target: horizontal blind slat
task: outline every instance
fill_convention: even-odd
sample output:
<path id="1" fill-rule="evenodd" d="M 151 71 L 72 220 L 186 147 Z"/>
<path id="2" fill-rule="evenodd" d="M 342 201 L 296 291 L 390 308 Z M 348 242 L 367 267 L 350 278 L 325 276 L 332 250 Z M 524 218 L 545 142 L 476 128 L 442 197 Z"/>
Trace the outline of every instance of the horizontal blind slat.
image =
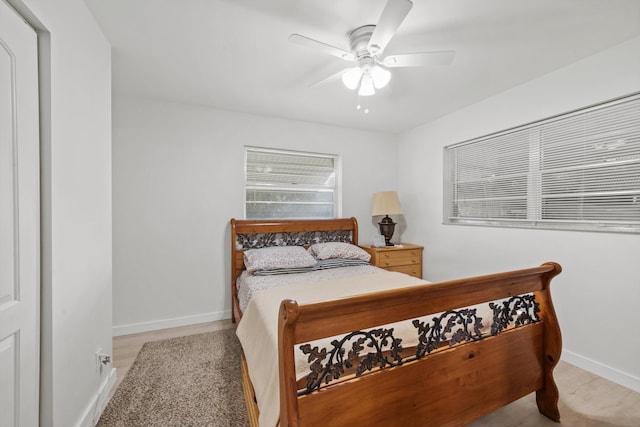
<path id="1" fill-rule="evenodd" d="M 522 222 L 534 227 L 536 223 L 566 224 L 568 228 L 582 227 L 586 224 L 618 225 L 620 230 L 640 232 L 640 193 L 640 94 L 596 106 L 451 146 L 445 148 L 445 170 L 446 192 L 445 222 L 486 220 L 491 225 Z"/>

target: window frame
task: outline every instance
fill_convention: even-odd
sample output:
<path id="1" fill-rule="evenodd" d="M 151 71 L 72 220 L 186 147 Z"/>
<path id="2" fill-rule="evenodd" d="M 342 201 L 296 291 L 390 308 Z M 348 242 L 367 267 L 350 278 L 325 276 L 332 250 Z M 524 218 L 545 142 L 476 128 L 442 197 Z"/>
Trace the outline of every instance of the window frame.
<path id="1" fill-rule="evenodd" d="M 594 118 L 593 123 L 585 119 L 586 124 L 592 127 L 599 114 L 608 114 L 611 110 L 611 117 L 617 118 L 615 107 L 629 105 L 633 108 L 626 130 L 617 142 L 631 138 L 630 161 L 631 167 L 638 169 L 640 162 L 640 113 L 635 117 L 635 110 L 640 104 L 640 92 L 639 92 L 572 111 L 443 147 L 443 225 L 462 225 L 588 231 L 640 234 L 640 215 L 636 218 L 636 198 L 640 196 L 634 174 L 630 194 L 623 195 L 633 199 L 612 207 L 618 207 L 617 218 L 589 219 L 574 217 L 570 219 L 558 218 L 544 219 L 543 209 L 552 207 L 553 191 L 544 188 L 544 173 L 548 176 L 553 174 L 550 168 L 544 169 L 542 155 L 546 156 L 544 161 L 561 159 L 565 160 L 570 156 L 560 154 L 556 159 L 544 152 L 545 144 L 549 144 L 548 140 L 540 137 L 551 126 L 565 124 L 567 131 L 572 130 L 571 120 L 582 117 Z M 508 137 L 519 132 L 527 132 L 529 145 L 527 153 L 529 159 L 526 171 L 519 171 L 527 174 L 526 192 L 518 196 L 526 198 L 526 219 L 510 218 L 467 218 L 455 215 L 460 207 L 459 200 L 472 200 L 459 198 L 458 194 L 461 180 L 455 181 L 461 172 L 467 171 L 457 164 L 454 155 L 462 147 L 495 141 L 502 137 Z M 582 208 L 589 207 L 589 196 L 595 209 L 612 208 L 605 203 L 603 208 L 599 208 L 597 197 L 615 197 L 619 191 L 611 189 L 585 196 L 576 203 L 562 202 L 561 208 Z M 621 160 L 608 164 L 608 159 L 579 167 L 588 172 L 590 179 L 595 179 L 599 176 L 597 170 L 609 168 L 615 171 Z M 598 137 L 602 134 L 586 134 L 581 141 L 574 132 L 561 141 L 568 144 L 573 139 L 586 147 L 592 136 Z M 618 172 L 608 172 L 606 178 L 629 179 L 629 175 L 624 175 L 622 170 Z M 580 199 L 580 193 L 573 194 L 567 191 L 564 195 L 561 191 L 559 197 Z M 613 127 L 615 124 L 612 119 L 606 124 Z M 629 209 L 630 214 L 627 218 L 624 209 Z M 492 207 L 487 207 L 485 213 L 489 214 Z M 598 148 L 594 144 L 593 151 Z"/>
<path id="2" fill-rule="evenodd" d="M 249 201 L 247 198 L 247 191 L 253 188 L 260 188 L 260 185 L 256 185 L 250 184 L 247 178 L 248 155 L 250 151 L 266 153 L 311 157 L 316 157 L 329 158 L 333 159 L 334 181 L 333 187 L 325 187 L 328 189 L 332 189 L 334 197 L 333 204 L 333 217 L 305 216 L 280 216 L 276 219 L 330 219 L 342 217 L 342 160 L 340 155 L 336 154 L 314 152 L 245 145 L 244 148 L 244 163 L 243 168 L 244 192 L 243 215 L 245 219 L 263 219 L 265 218 L 251 217 L 247 217 L 247 205 Z M 261 188 L 289 190 L 297 190 L 312 191 L 315 187 L 317 192 L 322 187 L 311 186 L 293 186 L 282 183 L 281 185 L 265 186 Z"/>

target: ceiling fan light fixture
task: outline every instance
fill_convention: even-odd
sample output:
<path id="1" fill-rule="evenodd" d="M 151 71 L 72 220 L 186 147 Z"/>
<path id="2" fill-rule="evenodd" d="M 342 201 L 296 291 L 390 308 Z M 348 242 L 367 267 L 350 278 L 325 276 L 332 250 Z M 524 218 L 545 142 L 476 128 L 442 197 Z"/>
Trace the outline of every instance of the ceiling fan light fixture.
<path id="1" fill-rule="evenodd" d="M 362 68 L 358 67 L 354 67 L 345 72 L 342 76 L 343 83 L 348 89 L 353 90 L 357 89 L 363 74 Z"/>
<path id="2" fill-rule="evenodd" d="M 386 86 L 389 82 L 391 78 L 391 72 L 377 65 L 374 66 L 369 70 L 374 85 L 376 89 L 380 89 Z"/>
<path id="3" fill-rule="evenodd" d="M 363 96 L 370 96 L 375 94 L 374 82 L 369 72 L 365 72 L 362 77 L 359 90 L 358 95 Z"/>
<path id="4" fill-rule="evenodd" d="M 341 78 L 344 85 L 358 94 L 358 104 L 356 109 L 368 114 L 369 110 L 366 104 L 368 98 L 389 84 L 391 77 L 390 69 L 402 67 L 424 67 L 436 65 L 447 65 L 451 63 L 455 54 L 455 51 L 434 51 L 386 55 L 385 50 L 413 6 L 413 0 L 386 0 L 386 4 L 376 24 L 363 25 L 352 30 L 348 35 L 349 47 L 348 51 L 332 45 L 297 34 L 292 34 L 288 37 L 290 42 L 315 49 L 347 61 L 358 64 L 357 66 L 338 71 L 310 87 L 317 87 L 327 82 L 333 82 Z"/>

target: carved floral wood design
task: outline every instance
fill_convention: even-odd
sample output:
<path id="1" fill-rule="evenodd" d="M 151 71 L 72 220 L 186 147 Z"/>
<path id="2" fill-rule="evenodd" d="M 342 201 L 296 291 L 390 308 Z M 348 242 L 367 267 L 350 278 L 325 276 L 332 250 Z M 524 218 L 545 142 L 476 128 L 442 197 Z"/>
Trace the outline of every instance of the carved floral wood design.
<path id="1" fill-rule="evenodd" d="M 335 230 L 333 231 L 293 232 L 254 234 L 238 234 L 236 237 L 236 249 L 255 249 L 274 246 L 309 246 L 315 243 L 336 242 L 341 242 L 352 243 L 352 234 L 351 230 Z"/>
<path id="2" fill-rule="evenodd" d="M 338 379 L 348 371 L 358 376 L 377 368 L 382 369 L 420 359 L 444 345 L 452 346 L 497 335 L 508 328 L 539 322 L 539 305 L 532 294 L 511 297 L 498 303 L 488 303 L 494 314 L 489 334 L 483 334 L 482 318 L 477 315 L 476 309 L 465 308 L 457 310 L 451 310 L 432 318 L 431 322 L 416 320 L 412 322 L 418 333 L 418 343 L 414 354 L 403 357 L 402 339 L 394 336 L 394 328 L 379 328 L 368 331 L 355 331 L 332 341 L 329 349 L 305 344 L 300 346 L 301 351 L 308 356 L 310 374 L 306 377 L 307 383 L 306 388 L 298 391 L 298 395 L 308 394 L 333 381 Z"/>
<path id="3" fill-rule="evenodd" d="M 491 336 L 496 335 L 513 323 L 515 327 L 521 326 L 530 323 L 534 323 L 540 320 L 538 315 L 540 311 L 539 305 L 535 299 L 535 295 L 527 294 L 528 295 L 515 296 L 502 302 L 502 304 L 488 303 L 493 312 L 493 321 L 491 327 Z"/>
<path id="4" fill-rule="evenodd" d="M 357 363 L 355 374 L 359 376 L 375 367 L 397 366 L 402 363 L 401 351 L 402 353 L 401 339 L 393 336 L 394 328 L 381 328 L 368 331 L 360 331 L 352 332 L 341 339 L 330 342 L 333 348 L 329 351 L 325 348 L 320 349 L 307 344 L 300 346 L 303 353 L 307 354 L 311 372 L 307 377 L 307 393 L 320 387 L 323 382 L 327 384 L 333 380 L 340 378 L 346 370 L 352 368 Z M 366 347 L 372 349 L 363 357 L 359 357 Z M 389 351 L 391 359 L 385 356 L 384 351 Z M 348 353 L 345 351 L 350 346 Z M 327 357 L 327 362 L 323 363 Z"/>

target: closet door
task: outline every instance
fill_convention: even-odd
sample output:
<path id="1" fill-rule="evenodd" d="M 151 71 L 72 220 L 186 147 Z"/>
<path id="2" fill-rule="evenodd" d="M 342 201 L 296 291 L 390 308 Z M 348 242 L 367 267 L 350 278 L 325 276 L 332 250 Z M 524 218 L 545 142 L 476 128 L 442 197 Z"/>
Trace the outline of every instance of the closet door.
<path id="1" fill-rule="evenodd" d="M 39 301 L 40 266 L 39 163 L 37 60 L 37 37 L 35 31 L 13 10 L 4 1 L 0 0 L 0 427 L 24 426 L 38 426 L 39 388 Z"/>

